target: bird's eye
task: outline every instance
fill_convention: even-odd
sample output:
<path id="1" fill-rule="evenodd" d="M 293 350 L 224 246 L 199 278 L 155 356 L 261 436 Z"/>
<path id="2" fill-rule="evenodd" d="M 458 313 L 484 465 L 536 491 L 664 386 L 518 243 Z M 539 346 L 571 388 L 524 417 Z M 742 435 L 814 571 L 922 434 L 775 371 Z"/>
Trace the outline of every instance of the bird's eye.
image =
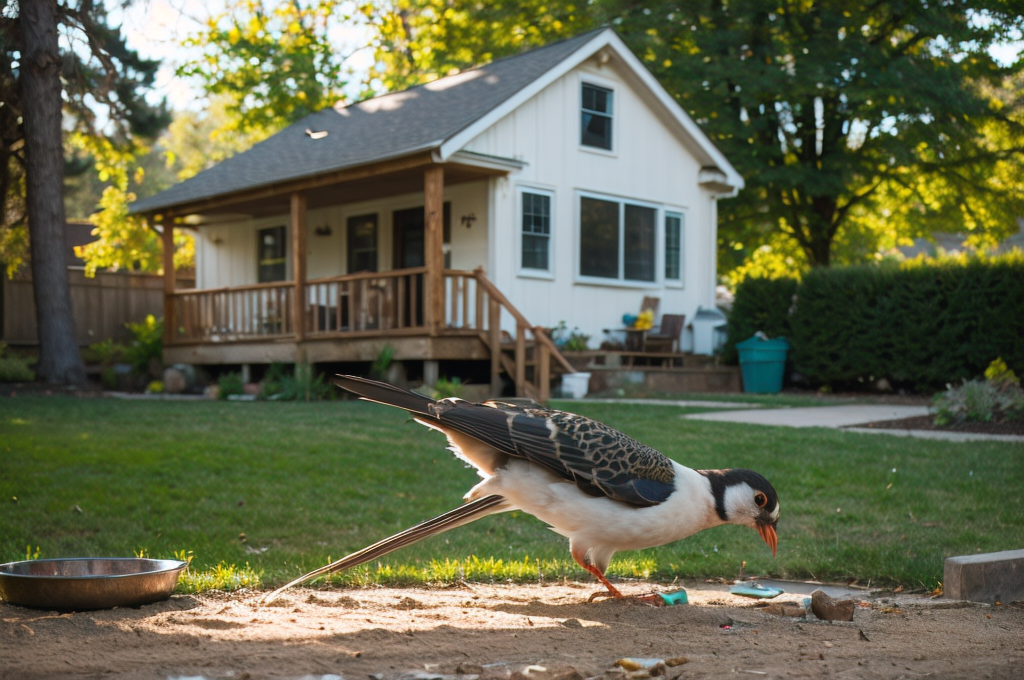
<path id="1" fill-rule="evenodd" d="M 767 498 L 765 494 L 761 493 L 757 493 L 754 498 L 756 506 L 760 508 L 764 508 L 767 502 Z"/>

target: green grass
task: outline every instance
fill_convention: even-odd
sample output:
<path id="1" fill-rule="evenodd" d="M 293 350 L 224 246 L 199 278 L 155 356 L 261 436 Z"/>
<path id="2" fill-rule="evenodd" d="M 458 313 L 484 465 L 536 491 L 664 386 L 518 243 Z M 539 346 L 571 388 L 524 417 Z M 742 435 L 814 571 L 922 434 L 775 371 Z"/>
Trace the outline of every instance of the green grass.
<path id="1" fill-rule="evenodd" d="M 184 589 L 276 585 L 456 505 L 477 477 L 445 451 L 445 438 L 412 422 L 400 411 L 362 402 L 270 403 L 132 401 L 22 397 L 0 400 L 0 561 L 21 560 L 38 549 L 40 557 L 192 554 L 192 568 Z M 754 530 L 722 526 L 661 549 L 618 554 L 609 572 L 614 576 L 665 578 L 734 576 L 745 559 L 748 572 L 792 578 L 846 579 L 931 588 L 940 580 L 945 556 L 1018 548 L 1024 540 L 1024 446 L 986 442 L 963 444 L 813 429 L 776 428 L 681 420 L 678 408 L 609 404 L 573 404 L 572 408 L 613 425 L 694 468 L 749 467 L 771 479 L 781 497 L 780 554 L 774 560 Z M 440 581 L 588 578 L 569 558 L 565 540 L 522 512 L 488 518 L 419 544 L 333 579 L 352 584 Z"/>

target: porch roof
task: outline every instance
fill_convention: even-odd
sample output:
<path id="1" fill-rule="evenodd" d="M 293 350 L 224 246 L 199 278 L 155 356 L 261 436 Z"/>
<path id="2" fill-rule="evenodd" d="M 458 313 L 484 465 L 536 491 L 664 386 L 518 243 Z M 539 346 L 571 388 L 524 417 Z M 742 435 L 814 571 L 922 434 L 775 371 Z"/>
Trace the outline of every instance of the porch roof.
<path id="1" fill-rule="evenodd" d="M 131 204 L 130 212 L 138 214 L 183 207 L 240 192 L 297 181 L 339 171 L 440 150 L 443 144 L 455 137 L 589 43 L 603 28 L 572 38 L 412 88 L 349 105 L 325 109 L 304 118 L 244 152 L 226 160 L 169 189 Z M 493 159 L 499 165 L 508 159 Z M 470 166 L 482 167 L 479 163 L 469 162 Z"/>

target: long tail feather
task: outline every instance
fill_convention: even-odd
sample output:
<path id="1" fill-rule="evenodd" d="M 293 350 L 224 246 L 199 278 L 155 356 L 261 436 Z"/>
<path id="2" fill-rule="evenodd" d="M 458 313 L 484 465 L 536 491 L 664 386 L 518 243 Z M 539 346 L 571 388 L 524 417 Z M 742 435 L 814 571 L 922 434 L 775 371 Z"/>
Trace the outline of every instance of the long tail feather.
<path id="1" fill-rule="evenodd" d="M 361 397 L 366 400 L 400 408 L 418 414 L 434 417 L 427 407 L 434 404 L 434 400 L 423 395 L 396 387 L 386 383 L 350 375 L 337 375 L 334 381 L 336 385 Z"/>
<path id="2" fill-rule="evenodd" d="M 469 523 L 486 515 L 501 511 L 500 506 L 506 502 L 505 498 L 499 495 L 491 495 L 468 503 L 382 540 L 336 561 L 307 573 L 272 592 L 264 598 L 263 604 L 268 604 L 274 600 L 286 589 L 322 575 L 352 568 L 429 537 Z"/>

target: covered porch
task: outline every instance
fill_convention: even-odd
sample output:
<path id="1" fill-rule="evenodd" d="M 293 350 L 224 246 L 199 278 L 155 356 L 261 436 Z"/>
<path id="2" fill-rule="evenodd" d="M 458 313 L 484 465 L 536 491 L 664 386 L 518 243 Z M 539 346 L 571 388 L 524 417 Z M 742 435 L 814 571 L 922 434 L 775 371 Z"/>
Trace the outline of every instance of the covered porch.
<path id="1" fill-rule="evenodd" d="M 204 288 L 178 289 L 172 275 L 164 278 L 165 361 L 169 363 L 221 364 L 373 361 L 386 343 L 392 348 L 396 360 L 423 360 L 428 367 L 444 360 L 471 360 L 489 362 L 492 394 L 500 394 L 503 373 L 515 386 L 515 395 L 547 400 L 554 376 L 572 370 L 545 332 L 531 324 L 486 276 L 480 262 L 473 270 L 445 268 L 444 235 L 445 187 L 502 176 L 515 168 L 516 162 L 463 153 L 445 163 L 436 163 L 430 153 L 180 205 L 148 216 L 152 224 L 160 224 L 164 240 L 164 272 L 173 273 L 173 228 L 201 229 L 241 216 L 288 214 L 288 280 Z M 409 266 L 396 255 L 389 270 L 349 272 L 309 278 L 309 210 L 372 198 L 386 198 L 422 191 L 422 255 Z M 338 272 L 344 270 L 339 252 Z"/>

